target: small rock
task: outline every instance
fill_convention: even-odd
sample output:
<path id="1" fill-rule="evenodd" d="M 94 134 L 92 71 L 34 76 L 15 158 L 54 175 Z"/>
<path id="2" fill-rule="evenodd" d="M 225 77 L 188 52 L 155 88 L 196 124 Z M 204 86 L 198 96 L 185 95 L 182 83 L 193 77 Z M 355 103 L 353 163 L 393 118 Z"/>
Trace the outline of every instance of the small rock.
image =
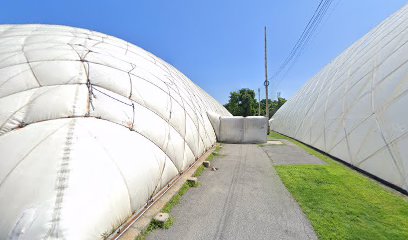
<path id="1" fill-rule="evenodd" d="M 210 168 L 210 164 L 211 165 L 209 161 L 204 161 L 203 164 L 204 167 L 209 168 Z"/>
<path id="2" fill-rule="evenodd" d="M 212 167 L 211 170 L 213 171 L 217 171 L 219 169 L 215 167 Z"/>
<path id="3" fill-rule="evenodd" d="M 187 180 L 187 182 L 194 184 L 194 185 L 198 183 L 198 179 L 195 177 L 189 177 Z"/>
<path id="4" fill-rule="evenodd" d="M 153 220 L 161 224 L 163 224 L 169 219 L 170 215 L 167 213 L 163 213 L 162 212 L 158 213 L 153 219 L 155 219 Z"/>

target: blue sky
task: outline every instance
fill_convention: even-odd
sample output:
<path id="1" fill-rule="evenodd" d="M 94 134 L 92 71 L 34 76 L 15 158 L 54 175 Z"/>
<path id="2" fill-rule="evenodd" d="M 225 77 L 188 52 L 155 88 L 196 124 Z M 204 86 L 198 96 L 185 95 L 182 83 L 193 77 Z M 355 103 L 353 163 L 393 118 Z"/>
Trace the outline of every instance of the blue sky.
<path id="1" fill-rule="evenodd" d="M 245 87 L 256 89 L 263 86 L 264 74 L 263 43 L 263 26 L 268 26 L 268 54 L 270 75 L 274 72 L 287 55 L 299 37 L 320 0 L 286 0 L 282 1 L 264 0 L 245 1 L 241 0 L 202 0 L 122 1 L 118 0 L 78 1 L 60 1 L 50 0 L 38 1 L 9 0 L 3 1 L 0 10 L 0 24 L 21 23 L 35 23 L 58 24 L 85 28 L 98 31 L 124 39 L 149 51 L 172 64 L 197 84 L 222 103 L 227 103 L 229 92 Z M 284 98 L 290 98 L 309 79 L 344 50 L 383 20 L 406 4 L 407 0 L 334 0 L 332 7 L 313 38 L 297 62 L 287 76 L 277 87 L 273 82 L 270 91 L 275 95 L 278 90 Z M 264 97 L 264 91 L 261 87 L 261 97 Z"/>

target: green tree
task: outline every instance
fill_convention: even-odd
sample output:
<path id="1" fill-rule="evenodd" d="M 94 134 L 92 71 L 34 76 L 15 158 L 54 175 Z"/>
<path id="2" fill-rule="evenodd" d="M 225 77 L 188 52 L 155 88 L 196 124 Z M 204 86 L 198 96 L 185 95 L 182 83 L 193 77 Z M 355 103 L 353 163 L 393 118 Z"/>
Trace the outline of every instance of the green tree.
<path id="1" fill-rule="evenodd" d="M 232 115 L 237 116 L 246 116 L 257 115 L 258 104 L 256 99 L 255 96 L 255 91 L 247 88 L 243 88 L 238 91 L 231 92 L 230 94 L 230 98 L 228 103 L 224 105 L 226 108 Z"/>
<path id="2" fill-rule="evenodd" d="M 284 98 L 279 97 L 277 100 L 273 100 L 273 102 L 270 98 L 268 102 L 269 112 L 269 118 L 271 118 L 278 110 L 287 100 Z M 264 116 L 266 115 L 266 99 L 262 99 L 260 102 L 261 108 L 261 115 Z"/>

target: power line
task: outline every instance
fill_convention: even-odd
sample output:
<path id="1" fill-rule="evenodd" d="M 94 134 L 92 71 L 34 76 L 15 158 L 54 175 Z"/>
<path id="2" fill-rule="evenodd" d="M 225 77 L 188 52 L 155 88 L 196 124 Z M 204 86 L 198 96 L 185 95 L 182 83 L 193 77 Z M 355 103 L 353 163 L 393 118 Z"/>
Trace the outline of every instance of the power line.
<path id="1" fill-rule="evenodd" d="M 285 77 L 289 71 L 300 56 L 308 43 L 330 7 L 333 1 L 334 0 L 321 0 L 318 5 L 313 14 L 299 38 L 287 57 L 285 59 L 278 69 L 269 79 L 273 79 L 278 76 L 286 69 L 285 73 Z"/>
<path id="2" fill-rule="evenodd" d="M 326 14 L 332 2 L 332 0 L 330 0 L 325 6 L 323 3 L 322 9 L 324 12 L 324 14 L 319 14 L 315 21 L 315 23 L 313 26 L 312 33 L 307 36 L 303 44 L 293 60 L 293 61 L 288 64 L 288 66 L 280 78 L 272 82 L 273 83 L 273 87 L 276 88 L 286 77 L 292 68 L 293 68 L 303 52 L 303 51 L 313 35 L 316 30 L 318 26 L 322 21 L 322 20 Z"/>
<path id="3" fill-rule="evenodd" d="M 305 36 L 310 32 L 310 28 L 313 22 L 315 22 L 316 17 L 321 8 L 320 8 L 324 0 L 321 0 L 312 17 L 309 21 L 295 45 L 285 60 L 281 65 L 278 70 L 274 75 L 276 74 L 277 75 L 282 71 L 291 59 L 293 59 L 294 56 L 304 40 Z"/>

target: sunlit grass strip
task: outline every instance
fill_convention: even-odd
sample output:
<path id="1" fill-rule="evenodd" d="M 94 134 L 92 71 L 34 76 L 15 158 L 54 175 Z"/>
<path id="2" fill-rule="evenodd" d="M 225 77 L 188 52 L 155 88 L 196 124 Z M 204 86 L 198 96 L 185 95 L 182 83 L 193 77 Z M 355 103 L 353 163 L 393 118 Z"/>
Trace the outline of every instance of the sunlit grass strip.
<path id="1" fill-rule="evenodd" d="M 275 167 L 282 180 L 299 204 L 311 222 L 320 240 L 322 239 L 408 239 L 408 202 L 407 197 L 386 187 L 375 181 L 341 164 L 303 144 L 294 140 L 273 132 L 270 137 L 274 139 L 288 139 L 308 152 L 328 163 L 328 165 L 288 165 Z"/>

